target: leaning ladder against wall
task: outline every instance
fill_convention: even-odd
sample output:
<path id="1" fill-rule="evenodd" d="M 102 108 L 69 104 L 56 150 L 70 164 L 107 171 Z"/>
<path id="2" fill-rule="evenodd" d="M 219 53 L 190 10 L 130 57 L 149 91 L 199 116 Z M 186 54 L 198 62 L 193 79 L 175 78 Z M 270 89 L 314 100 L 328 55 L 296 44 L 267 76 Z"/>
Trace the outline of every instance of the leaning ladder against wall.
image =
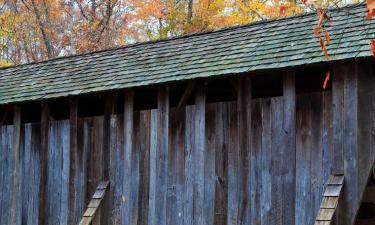
<path id="1" fill-rule="evenodd" d="M 84 214 L 83 213 L 83 217 L 80 222 L 79 225 L 90 225 L 95 216 L 96 213 L 100 205 L 100 204 L 105 196 L 107 190 L 109 186 L 109 181 L 103 181 L 99 183 L 95 192 L 90 202 L 89 203 L 87 208 Z"/>
<path id="2" fill-rule="evenodd" d="M 337 208 L 342 189 L 343 185 L 344 177 L 343 175 L 331 175 L 328 181 L 326 189 L 324 193 L 320 208 L 318 212 L 318 214 L 316 218 L 315 225 L 330 225 L 332 222 L 333 217 Z"/>

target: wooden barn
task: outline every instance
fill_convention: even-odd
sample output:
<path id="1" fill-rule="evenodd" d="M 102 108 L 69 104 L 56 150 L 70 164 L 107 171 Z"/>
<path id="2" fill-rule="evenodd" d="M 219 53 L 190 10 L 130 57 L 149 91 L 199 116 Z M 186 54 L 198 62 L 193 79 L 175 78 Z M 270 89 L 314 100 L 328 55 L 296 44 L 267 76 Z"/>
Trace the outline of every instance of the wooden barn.
<path id="1" fill-rule="evenodd" d="M 162 225 L 366 225 L 375 224 L 375 61 L 370 50 L 370 39 L 375 38 L 375 21 L 365 21 L 366 8 L 363 3 L 329 11 L 333 21 L 324 25 L 332 39 L 328 47 L 329 61 L 325 58 L 318 39 L 313 34 L 312 28 L 317 24 L 316 12 L 216 31 L 139 44 L 1 69 L 0 74 L 0 224 L 45 225 L 85 224 Z M 329 70 L 330 76 L 325 90 L 322 85 Z"/>

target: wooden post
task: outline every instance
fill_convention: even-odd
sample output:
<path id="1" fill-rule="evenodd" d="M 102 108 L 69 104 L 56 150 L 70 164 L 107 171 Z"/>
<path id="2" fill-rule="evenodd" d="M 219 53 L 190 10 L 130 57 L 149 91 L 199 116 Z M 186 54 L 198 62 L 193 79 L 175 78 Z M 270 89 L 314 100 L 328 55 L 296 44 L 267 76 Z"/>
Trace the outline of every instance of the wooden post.
<path id="1" fill-rule="evenodd" d="M 283 189 L 283 197 L 284 201 L 283 212 L 283 224 L 295 224 L 295 194 L 296 188 L 295 184 L 296 174 L 296 148 L 295 144 L 296 140 L 295 132 L 296 132 L 295 126 L 296 122 L 296 94 L 295 79 L 295 75 L 294 71 L 289 71 L 284 75 L 283 88 L 284 114 L 283 128 L 285 136 L 284 141 L 284 159 L 283 166 L 285 169 L 285 176 L 284 174 L 285 181 Z"/>
<path id="2" fill-rule="evenodd" d="M 69 211 L 68 224 L 75 224 L 78 222 L 80 215 L 76 215 L 77 211 L 76 206 L 76 200 L 77 202 L 76 195 L 77 190 L 76 183 L 76 175 L 78 164 L 78 158 L 77 135 L 78 112 L 78 102 L 77 98 L 71 98 L 70 101 L 70 155 L 69 188 Z"/>
<path id="3" fill-rule="evenodd" d="M 124 176 L 124 193 L 126 201 L 121 213 L 121 220 L 123 224 L 133 224 L 133 213 L 135 206 L 131 204 L 132 198 L 132 183 L 131 179 L 133 167 L 132 166 L 132 154 L 134 146 L 133 144 L 134 136 L 134 91 L 126 91 L 124 97 L 124 153 L 124 169 L 125 167 Z"/>
<path id="4" fill-rule="evenodd" d="M 41 146 L 40 153 L 41 157 L 40 164 L 40 184 L 39 191 L 40 189 L 39 202 L 40 202 L 39 209 L 39 224 L 42 225 L 46 224 L 47 212 L 46 208 L 47 208 L 46 202 L 47 202 L 47 175 L 48 153 L 48 141 L 49 137 L 50 117 L 50 111 L 49 104 L 44 102 L 43 102 L 41 106 L 42 110 L 41 117 Z"/>
<path id="5" fill-rule="evenodd" d="M 195 116 L 194 121 L 195 139 L 194 147 L 193 151 L 195 167 L 194 168 L 194 199 L 193 212 L 194 218 L 193 225 L 199 225 L 206 224 L 206 222 L 204 210 L 205 206 L 204 197 L 204 186 L 205 164 L 204 166 L 205 158 L 205 109 L 206 105 L 205 88 L 204 83 L 197 84 L 195 99 Z"/>
<path id="6" fill-rule="evenodd" d="M 10 224 L 18 224 L 19 219 L 20 215 L 20 203 L 18 199 L 21 199 L 19 186 L 20 178 L 19 180 L 20 161 L 20 155 L 21 133 L 21 108 L 15 104 L 13 114 L 13 124 L 14 128 L 13 133 L 13 160 L 12 183 L 12 190 L 10 210 Z"/>
<path id="7" fill-rule="evenodd" d="M 117 95 L 111 94 L 107 94 L 104 98 L 105 102 L 104 104 L 103 139 L 103 166 L 102 164 L 104 180 L 110 180 L 110 140 L 111 120 L 111 116 L 115 113 L 116 105 L 115 100 Z M 110 224 L 111 218 L 111 213 L 109 209 L 113 208 L 111 205 L 113 202 L 113 188 L 111 188 L 109 193 L 107 197 L 103 199 L 101 214 L 100 221 L 101 219 L 101 224 Z"/>
<path id="8" fill-rule="evenodd" d="M 169 124 L 169 87 L 160 87 L 158 91 L 158 109 L 151 112 L 151 129 L 150 152 L 150 179 L 149 204 L 148 225 L 166 225 L 167 191 L 167 184 L 168 162 Z"/>
<path id="9" fill-rule="evenodd" d="M 249 178 L 250 154 L 251 150 L 250 149 L 251 123 L 251 104 L 252 92 L 251 77 L 243 77 L 238 77 L 236 88 L 237 92 L 237 112 L 238 146 L 238 159 L 237 170 L 238 196 L 238 213 L 237 223 L 240 223 L 240 219 L 245 224 L 249 224 L 251 223 L 249 214 L 251 205 L 249 205 L 250 199 L 250 182 Z"/>

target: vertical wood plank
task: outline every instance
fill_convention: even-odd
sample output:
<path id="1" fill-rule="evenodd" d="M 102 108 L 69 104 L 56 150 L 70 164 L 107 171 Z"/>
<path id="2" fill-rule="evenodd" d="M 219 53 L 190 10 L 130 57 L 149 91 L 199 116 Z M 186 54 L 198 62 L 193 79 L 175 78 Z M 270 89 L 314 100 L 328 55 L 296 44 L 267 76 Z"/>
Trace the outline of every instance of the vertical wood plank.
<path id="1" fill-rule="evenodd" d="M 20 189 L 20 178 L 22 175 L 20 169 L 20 158 L 21 148 L 20 150 L 21 144 L 21 110 L 20 106 L 16 105 L 15 104 L 13 112 L 13 128 L 14 126 L 13 134 L 12 161 L 13 159 L 12 178 L 12 190 L 11 194 L 10 217 L 10 224 L 19 224 L 21 215 L 21 208 L 20 200 L 21 196 Z"/>
<path id="2" fill-rule="evenodd" d="M 271 157 L 271 184 L 272 189 L 271 198 L 271 205 L 270 224 L 279 225 L 283 224 L 283 212 L 284 208 L 283 195 L 284 188 L 283 181 L 284 176 L 283 172 L 284 154 L 284 143 L 283 120 L 279 118 L 284 118 L 283 103 L 283 97 L 272 97 L 271 100 L 271 148 L 267 150 L 270 151 Z"/>
<path id="3" fill-rule="evenodd" d="M 40 225 L 46 225 L 47 211 L 47 178 L 48 156 L 48 141 L 49 137 L 50 115 L 50 109 L 48 103 L 42 103 L 41 108 L 41 143 L 40 154 L 41 158 L 40 159 L 40 188 L 39 203 L 40 201 L 39 208 L 39 221 Z"/>
<path id="4" fill-rule="evenodd" d="M 343 144 L 344 138 L 344 125 L 343 121 L 344 115 L 344 67 L 342 63 L 340 63 L 333 67 L 332 92 L 333 122 L 332 120 L 333 126 L 333 164 L 332 173 L 339 174 L 344 172 Z"/>
<path id="5" fill-rule="evenodd" d="M 122 223 L 127 224 L 136 224 L 136 215 L 133 214 L 137 208 L 137 202 L 135 202 L 135 194 L 133 190 L 133 186 L 135 185 L 132 175 L 132 173 L 136 168 L 136 164 L 133 160 L 133 151 L 134 147 L 133 143 L 134 135 L 134 118 L 133 114 L 134 108 L 134 93 L 131 91 L 127 91 L 124 96 L 124 143 L 124 177 L 123 190 L 126 201 L 126 203 L 122 209 Z"/>
<path id="6" fill-rule="evenodd" d="M 168 182 L 166 174 L 168 170 L 168 151 L 169 135 L 168 131 L 169 121 L 169 87 L 161 87 L 158 91 L 158 108 L 156 112 L 157 114 L 152 116 L 151 130 L 151 153 L 150 158 L 151 162 L 150 169 L 150 202 L 149 224 L 166 225 L 166 220 L 167 186 Z"/>
<path id="7" fill-rule="evenodd" d="M 204 185 L 205 169 L 204 161 L 205 163 L 205 150 L 206 152 L 205 143 L 205 98 L 205 90 L 204 85 L 205 84 L 201 83 L 197 85 L 195 100 L 195 104 L 194 133 L 195 137 L 194 148 L 194 199 L 193 203 L 194 205 L 193 213 L 194 211 L 193 225 L 199 225 L 206 224 L 206 220 L 204 212 L 205 203 L 204 194 L 205 189 Z"/>
<path id="8" fill-rule="evenodd" d="M 263 99 L 261 102 L 261 121 L 262 125 L 261 144 L 262 147 L 261 152 L 261 172 L 262 170 L 261 179 L 261 224 L 267 225 L 271 225 L 271 221 L 270 219 L 272 215 L 271 213 L 272 201 L 272 172 L 271 168 L 272 162 L 272 156 L 271 154 L 272 144 L 271 121 L 271 103 L 270 99 Z"/>
<path id="9" fill-rule="evenodd" d="M 136 140 L 137 141 L 136 146 L 141 155 L 140 177 L 139 201 L 138 206 L 138 225 L 147 225 L 148 219 L 148 212 L 149 208 L 148 203 L 149 195 L 150 161 L 150 119 L 151 117 L 150 110 L 146 111 L 140 111 L 140 117 L 138 125 L 137 123 L 138 128 L 136 129 L 138 132 Z"/>
<path id="10" fill-rule="evenodd" d="M 76 179 L 77 167 L 79 167 L 78 155 L 77 138 L 77 134 L 78 112 L 78 102 L 77 98 L 72 98 L 70 101 L 70 122 L 69 120 L 70 126 L 70 168 L 69 175 L 70 173 L 69 186 L 69 211 L 68 224 L 76 224 L 80 219 L 81 215 L 77 214 L 77 210 L 76 208 L 78 203 L 76 198 L 78 189 L 77 191 L 76 183 L 80 181 Z"/>
<path id="11" fill-rule="evenodd" d="M 111 180 L 111 176 L 110 172 L 111 168 L 111 153 L 110 148 L 112 151 L 111 138 L 111 132 L 113 127 L 111 122 L 115 122 L 111 118 L 115 111 L 116 107 L 116 95 L 112 94 L 108 94 L 103 98 L 105 99 L 104 108 L 104 113 L 103 134 L 104 132 L 103 139 L 103 159 L 101 167 L 103 170 L 103 176 L 105 180 Z M 113 223 L 111 216 L 113 212 L 108 210 L 112 208 L 111 204 L 115 201 L 112 197 L 113 197 L 113 193 L 110 187 L 110 191 L 108 194 L 107 198 L 104 198 L 102 203 L 101 218 L 101 224 L 109 224 Z M 114 161 L 113 164 L 117 164 Z"/>
<path id="12" fill-rule="evenodd" d="M 283 121 L 284 139 L 283 164 L 283 168 L 285 172 L 283 174 L 284 178 L 283 185 L 283 224 L 287 225 L 290 224 L 295 224 L 295 219 L 294 215 L 295 211 L 295 192 L 296 162 L 296 155 L 295 136 L 296 128 L 295 130 L 296 118 L 296 100 L 295 79 L 295 75 L 294 71 L 290 71 L 284 75 L 283 88 L 283 115 L 284 113 Z"/>
<path id="13" fill-rule="evenodd" d="M 352 62 L 345 65 L 346 66 L 344 76 L 344 101 L 343 108 L 344 106 L 343 123 L 344 121 L 343 132 L 344 138 L 342 144 L 343 144 L 344 158 L 344 165 L 345 183 L 351 185 L 345 185 L 343 203 L 345 206 L 341 215 L 340 222 L 344 224 L 353 224 L 359 204 L 358 179 L 359 174 L 358 173 L 358 68 L 356 63 Z"/>
<path id="14" fill-rule="evenodd" d="M 249 172 L 250 148 L 251 124 L 251 107 L 252 89 L 250 77 L 239 77 L 238 81 L 237 94 L 237 121 L 239 154 L 238 169 L 238 196 L 239 200 L 238 205 L 238 220 L 237 224 L 249 224 L 250 222 L 250 176 Z"/>
<path id="15" fill-rule="evenodd" d="M 186 106 L 185 129 L 185 158 L 184 162 L 185 166 L 184 170 L 185 174 L 184 187 L 185 187 L 184 200 L 185 203 L 184 208 L 184 225 L 192 225 L 194 216 L 194 202 L 193 204 L 194 196 L 194 179 L 195 175 L 194 170 L 194 154 L 195 132 L 195 119 L 194 121 L 196 111 L 195 108 L 194 104 L 193 106 Z"/>
<path id="16" fill-rule="evenodd" d="M 228 190 L 227 167 L 227 152 L 228 144 L 224 134 L 227 129 L 228 131 L 228 125 L 227 121 L 224 121 L 227 116 L 227 108 L 224 103 L 214 104 L 214 112 L 206 119 L 208 124 L 210 118 L 214 119 L 213 123 L 213 134 L 215 139 L 213 141 L 214 146 L 207 146 L 207 148 L 211 148 L 211 147 L 216 149 L 215 156 L 215 175 L 216 179 L 215 190 L 215 204 L 214 225 L 225 225 L 227 221 L 227 194 Z"/>
<path id="17" fill-rule="evenodd" d="M 1 131 L 0 144 L 0 159 L 1 165 L 0 163 L 1 172 L 0 170 L 1 176 L 1 188 L 0 195 L 1 211 L 0 224 L 9 224 L 10 222 L 11 195 L 12 187 L 12 175 L 11 177 L 13 167 L 12 152 L 13 139 L 13 135 L 14 125 L 9 125 L 7 126 L 1 126 L 0 133 Z"/>

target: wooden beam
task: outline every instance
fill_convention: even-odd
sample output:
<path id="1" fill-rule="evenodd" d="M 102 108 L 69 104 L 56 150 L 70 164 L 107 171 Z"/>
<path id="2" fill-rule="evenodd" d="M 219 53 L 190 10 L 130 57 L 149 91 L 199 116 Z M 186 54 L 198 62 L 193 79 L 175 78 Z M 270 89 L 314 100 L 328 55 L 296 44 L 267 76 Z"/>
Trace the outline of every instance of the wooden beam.
<path id="1" fill-rule="evenodd" d="M 205 209 L 204 195 L 205 189 L 204 185 L 205 169 L 205 153 L 206 149 L 205 144 L 205 122 L 206 102 L 205 87 L 204 83 L 197 84 L 195 99 L 195 116 L 194 120 L 195 140 L 193 153 L 194 157 L 195 166 L 194 167 L 194 189 L 193 211 L 194 219 L 193 224 L 196 225 L 206 224 Z"/>
<path id="2" fill-rule="evenodd" d="M 20 198 L 19 187 L 19 178 L 20 162 L 21 128 L 21 108 L 17 105 L 14 106 L 13 115 L 13 124 L 14 128 L 13 133 L 13 159 L 12 182 L 12 186 L 10 212 L 10 224 L 17 224 L 17 222 L 20 216 L 20 202 L 17 200 Z"/>
<path id="3" fill-rule="evenodd" d="M 179 102 L 177 108 L 179 108 L 186 105 L 186 104 L 188 100 L 191 95 L 192 90 L 193 91 L 195 84 L 195 83 L 196 82 L 193 81 L 189 82 L 186 88 L 184 93 Z"/>
<path id="4" fill-rule="evenodd" d="M 126 204 L 120 209 L 125 211 L 121 213 L 121 220 L 123 224 L 131 224 L 132 219 L 133 217 L 133 213 L 135 206 L 130 204 L 132 197 L 132 183 L 130 179 L 126 179 L 132 177 L 132 170 L 135 170 L 132 166 L 132 156 L 134 145 L 134 102 L 134 91 L 126 91 L 124 95 L 124 152 L 125 150 L 124 157 L 124 168 L 125 168 L 124 172 L 125 182 L 123 183 L 124 195 L 125 199 L 130 200 L 124 203 Z"/>
<path id="5" fill-rule="evenodd" d="M 40 192 L 39 199 L 39 224 L 42 225 L 46 224 L 47 212 L 47 206 L 46 202 L 47 198 L 47 175 L 48 153 L 48 141 L 49 137 L 50 117 L 50 108 L 48 103 L 43 102 L 41 105 L 41 134 L 40 165 L 40 184 L 39 188 Z"/>
<path id="6" fill-rule="evenodd" d="M 283 155 L 286 157 L 283 157 L 284 162 L 282 162 L 282 169 L 286 174 L 285 179 L 282 190 L 283 194 L 283 198 L 288 200 L 283 207 L 284 223 L 287 224 L 295 224 L 295 197 L 296 187 L 295 183 L 296 175 L 296 130 L 295 126 L 296 122 L 296 94 L 295 75 L 295 71 L 288 71 L 283 77 L 283 98 L 284 102 L 283 111 L 284 119 L 283 124 L 283 128 L 285 135 L 283 141 Z"/>
<path id="7" fill-rule="evenodd" d="M 76 176 L 77 168 L 79 163 L 78 154 L 77 139 L 78 135 L 77 133 L 78 119 L 78 99 L 73 97 L 70 101 L 70 155 L 69 188 L 69 207 L 68 224 L 76 224 L 78 219 L 76 213 L 77 212 L 76 205 L 77 190 L 76 187 Z"/>

